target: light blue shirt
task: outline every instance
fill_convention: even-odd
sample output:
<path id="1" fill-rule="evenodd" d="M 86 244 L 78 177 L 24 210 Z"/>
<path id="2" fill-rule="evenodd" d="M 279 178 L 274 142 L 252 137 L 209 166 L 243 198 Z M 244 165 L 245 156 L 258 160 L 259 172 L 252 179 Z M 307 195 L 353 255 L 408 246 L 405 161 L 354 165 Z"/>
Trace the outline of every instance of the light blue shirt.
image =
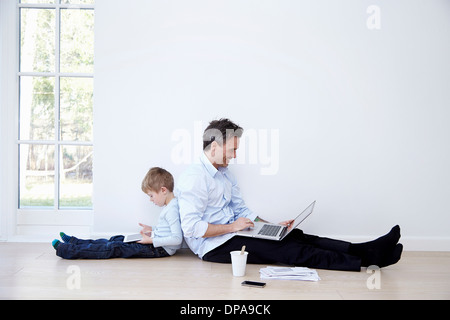
<path id="1" fill-rule="evenodd" d="M 239 217 L 243 217 L 255 220 L 257 215 L 247 208 L 242 198 L 236 179 L 227 168 L 221 167 L 217 170 L 203 152 L 199 163 L 191 165 L 181 176 L 178 181 L 176 193 L 178 199 L 182 229 L 184 234 L 185 240 L 191 250 L 201 258 L 207 253 L 221 245 L 233 237 L 236 233 L 230 233 L 215 237 L 207 238 L 203 238 L 207 230 L 209 224 L 229 224 L 235 222 Z"/>
<path id="2" fill-rule="evenodd" d="M 175 254 L 176 250 L 180 249 L 182 242 L 183 238 L 182 233 L 180 222 L 178 202 L 176 198 L 173 198 L 164 208 L 161 212 L 157 226 L 152 227 L 154 234 L 153 243 L 154 247 L 163 247 L 166 252 L 170 255 Z"/>

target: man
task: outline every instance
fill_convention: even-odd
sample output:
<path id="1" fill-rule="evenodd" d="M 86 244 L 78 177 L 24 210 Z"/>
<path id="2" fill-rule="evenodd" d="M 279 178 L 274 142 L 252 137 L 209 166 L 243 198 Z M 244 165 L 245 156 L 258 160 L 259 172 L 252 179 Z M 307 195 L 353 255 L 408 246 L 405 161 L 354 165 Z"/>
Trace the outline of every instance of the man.
<path id="1" fill-rule="evenodd" d="M 281 241 L 277 241 L 237 236 L 236 232 L 254 226 L 253 221 L 260 220 L 244 203 L 236 179 L 227 168 L 230 160 L 236 158 L 236 154 L 243 129 L 228 119 L 219 119 L 211 122 L 205 130 L 203 137 L 203 153 L 200 158 L 200 163 L 191 165 L 182 175 L 179 180 L 177 190 L 180 212 L 181 224 L 185 239 L 190 249 L 205 261 L 231 263 L 230 252 L 240 249 L 245 244 L 249 254 L 247 263 L 265 264 L 282 263 L 292 265 L 323 269 L 357 271 L 362 267 L 373 265 L 383 267 L 399 262 L 403 248 L 398 242 L 400 238 L 400 226 L 393 227 L 389 233 L 371 242 L 357 244 L 305 234 L 297 228 Z M 293 221 L 286 221 L 279 224 L 288 225 Z"/>

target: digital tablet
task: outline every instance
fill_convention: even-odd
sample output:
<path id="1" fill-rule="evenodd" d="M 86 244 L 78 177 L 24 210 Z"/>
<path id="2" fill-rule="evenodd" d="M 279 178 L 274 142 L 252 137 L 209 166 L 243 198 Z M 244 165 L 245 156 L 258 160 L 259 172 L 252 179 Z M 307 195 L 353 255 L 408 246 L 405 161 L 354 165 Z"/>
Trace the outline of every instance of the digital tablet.
<path id="1" fill-rule="evenodd" d="M 132 242 L 136 242 L 142 240 L 142 236 L 139 232 L 138 234 L 134 234 L 126 235 L 123 242 L 125 243 Z M 151 237 L 153 237 L 153 231 L 150 236 Z"/>

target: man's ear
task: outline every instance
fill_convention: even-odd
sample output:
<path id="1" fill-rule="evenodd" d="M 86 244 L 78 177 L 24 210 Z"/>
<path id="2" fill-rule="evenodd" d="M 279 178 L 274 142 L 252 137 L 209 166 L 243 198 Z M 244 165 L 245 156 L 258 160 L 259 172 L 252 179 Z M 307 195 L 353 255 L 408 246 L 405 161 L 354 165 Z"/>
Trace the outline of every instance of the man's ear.
<path id="1" fill-rule="evenodd" d="M 161 192 L 166 193 L 168 189 L 165 187 L 161 187 Z"/>
<path id="2" fill-rule="evenodd" d="M 219 144 L 215 141 L 214 140 L 211 144 L 211 156 L 214 157 L 215 155 L 216 149 L 218 145 Z"/>

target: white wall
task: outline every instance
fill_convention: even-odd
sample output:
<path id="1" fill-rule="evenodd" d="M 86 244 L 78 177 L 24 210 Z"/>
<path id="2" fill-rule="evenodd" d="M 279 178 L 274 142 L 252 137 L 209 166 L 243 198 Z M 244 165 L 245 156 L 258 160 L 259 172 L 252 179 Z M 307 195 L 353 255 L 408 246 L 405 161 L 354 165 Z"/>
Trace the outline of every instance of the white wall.
<path id="1" fill-rule="evenodd" d="M 15 226 L 15 207 L 17 200 L 14 187 L 15 183 L 14 167 L 16 162 L 15 158 L 17 150 L 16 137 L 17 120 L 13 115 L 15 114 L 16 84 L 16 53 L 15 46 L 17 37 L 15 21 L 16 5 L 15 1 L 0 1 L 0 241 L 7 240 L 10 233 Z"/>
<path id="2" fill-rule="evenodd" d="M 134 232 L 138 221 L 154 223 L 160 210 L 153 206 L 140 190 L 141 180 L 150 166 L 163 166 L 177 177 L 199 154 L 201 147 L 201 132 L 213 118 L 229 117 L 247 130 L 246 146 L 237 154 L 241 161 L 230 169 L 238 176 L 247 204 L 263 218 L 277 222 L 290 217 L 316 199 L 316 211 L 302 227 L 306 232 L 349 239 L 367 239 L 388 231 L 394 224 L 400 224 L 407 249 L 450 250 L 450 125 L 450 5 L 448 1 L 359 1 L 238 0 L 216 1 L 204 0 L 140 1 L 96 0 L 95 119 L 95 233 Z M 367 8 L 375 4 L 380 10 L 380 16 Z"/>

